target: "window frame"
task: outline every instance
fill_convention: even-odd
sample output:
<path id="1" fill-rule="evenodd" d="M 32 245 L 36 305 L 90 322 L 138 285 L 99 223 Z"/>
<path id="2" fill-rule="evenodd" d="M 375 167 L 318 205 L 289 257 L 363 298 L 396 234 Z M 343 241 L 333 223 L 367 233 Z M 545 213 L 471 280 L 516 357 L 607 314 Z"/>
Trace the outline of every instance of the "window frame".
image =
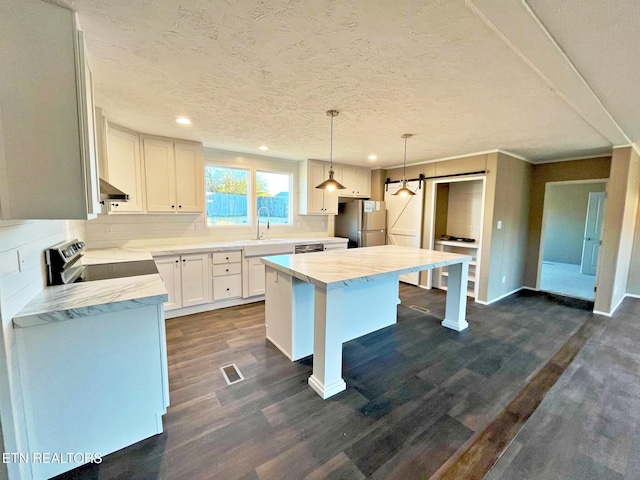
<path id="1" fill-rule="evenodd" d="M 253 177 L 251 169 L 252 168 L 218 163 L 205 163 L 204 168 L 204 175 L 205 181 L 204 196 L 205 212 L 204 210 L 206 228 L 241 228 L 254 226 L 253 217 L 250 213 L 253 209 L 252 195 L 255 190 L 252 180 Z M 241 170 L 247 172 L 247 224 L 210 225 L 208 220 L 207 209 L 207 195 L 209 192 L 206 187 L 206 171 L 208 167 L 229 169 L 232 170 Z"/>
<path id="2" fill-rule="evenodd" d="M 274 224 L 280 227 L 285 227 L 292 226 L 293 222 L 293 193 L 294 175 L 290 172 L 269 168 L 271 169 L 255 167 L 254 170 L 254 182 L 255 187 L 254 192 L 255 206 L 254 210 L 257 218 L 257 204 L 258 200 L 257 189 L 257 176 L 258 172 L 266 173 L 270 173 L 288 176 L 288 222 L 285 224 Z"/>
<path id="3" fill-rule="evenodd" d="M 276 167 L 277 166 L 251 165 L 243 166 L 235 163 L 218 160 L 219 161 L 205 161 L 204 166 L 206 183 L 206 171 L 207 167 L 211 167 L 224 168 L 248 171 L 248 203 L 247 207 L 251 213 L 247 215 L 247 224 L 213 225 L 209 224 L 206 212 L 206 195 L 208 192 L 205 185 L 204 191 L 205 197 L 205 222 L 206 229 L 253 229 L 256 227 L 257 215 L 257 172 L 272 173 L 287 175 L 289 178 L 289 194 L 288 198 L 289 204 L 289 223 L 272 225 L 278 228 L 290 228 L 294 227 L 295 205 L 294 199 L 295 173 L 289 170 Z"/>

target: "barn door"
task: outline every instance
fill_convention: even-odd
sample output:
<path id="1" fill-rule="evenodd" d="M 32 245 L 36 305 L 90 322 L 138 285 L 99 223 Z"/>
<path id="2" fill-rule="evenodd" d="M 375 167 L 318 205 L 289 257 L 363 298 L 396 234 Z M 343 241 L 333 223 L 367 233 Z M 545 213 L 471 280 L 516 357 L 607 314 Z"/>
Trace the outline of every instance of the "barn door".
<path id="1" fill-rule="evenodd" d="M 388 191 L 385 192 L 385 200 L 387 211 L 387 244 L 420 248 L 421 244 L 422 221 L 424 185 L 422 189 L 418 189 L 419 181 L 407 182 L 407 187 L 416 193 L 414 196 L 402 197 L 393 195 L 402 185 L 401 183 L 389 184 Z M 419 272 L 415 272 L 399 276 L 400 280 L 409 284 L 418 285 L 419 281 Z"/>

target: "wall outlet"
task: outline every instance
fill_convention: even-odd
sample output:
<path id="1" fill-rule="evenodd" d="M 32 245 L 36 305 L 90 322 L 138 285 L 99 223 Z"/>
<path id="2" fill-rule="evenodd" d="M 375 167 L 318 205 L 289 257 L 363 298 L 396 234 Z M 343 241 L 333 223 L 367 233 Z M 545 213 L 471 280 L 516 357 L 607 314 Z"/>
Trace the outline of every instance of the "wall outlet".
<path id="1" fill-rule="evenodd" d="M 24 252 L 21 250 L 17 250 L 17 252 L 18 268 L 19 272 L 23 272 L 25 268 L 25 259 Z"/>
<path id="2" fill-rule="evenodd" d="M 195 229 L 196 231 L 200 231 L 203 230 L 203 224 L 200 222 L 196 222 L 195 225 Z"/>
<path id="3" fill-rule="evenodd" d="M 113 233 L 113 230 L 111 225 L 105 225 L 105 234 L 109 234 Z"/>
<path id="4" fill-rule="evenodd" d="M 502 227 L 502 221 L 498 221 L 497 224 L 497 229 L 501 229 Z"/>
<path id="5" fill-rule="evenodd" d="M 506 276 L 503 276 L 502 278 L 502 282 L 503 284 L 506 283 Z"/>

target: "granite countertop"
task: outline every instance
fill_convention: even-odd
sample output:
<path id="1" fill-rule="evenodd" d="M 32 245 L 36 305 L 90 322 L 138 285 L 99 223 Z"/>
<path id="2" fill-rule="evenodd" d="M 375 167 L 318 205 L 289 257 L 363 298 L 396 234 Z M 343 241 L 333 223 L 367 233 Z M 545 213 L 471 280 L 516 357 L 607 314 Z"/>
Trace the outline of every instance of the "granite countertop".
<path id="1" fill-rule="evenodd" d="M 225 242 L 218 242 L 195 244 L 187 244 L 146 246 L 136 247 L 136 250 L 145 251 L 150 253 L 154 256 L 171 255 L 191 253 L 199 253 L 221 251 L 242 250 L 245 245 L 252 245 L 258 243 L 270 244 L 269 243 L 300 245 L 298 244 L 329 243 L 347 243 L 348 239 L 340 237 L 308 237 L 304 238 L 269 238 L 262 240 L 241 240 Z"/>
<path id="2" fill-rule="evenodd" d="M 53 286 L 47 287 L 21 310 L 13 319 L 14 327 L 28 327 L 68 320 L 75 318 L 115 312 L 138 307 L 163 303 L 169 298 L 161 278 L 159 274 L 151 274 L 129 277 Z"/>
<path id="3" fill-rule="evenodd" d="M 334 243 L 347 243 L 349 239 L 340 237 L 308 237 L 304 238 L 270 238 L 262 240 L 242 240 L 223 242 L 214 242 L 193 244 L 155 245 L 118 248 L 96 249 L 86 249 L 83 255 L 83 263 L 87 265 L 152 259 L 154 256 L 173 255 L 222 251 L 242 250 L 245 245 L 253 245 L 257 243 L 268 244 L 272 243 L 297 245 L 319 243 L 327 244 Z"/>
<path id="4" fill-rule="evenodd" d="M 329 288 L 361 282 L 362 283 L 370 281 L 377 277 L 389 275 L 397 275 L 424 270 L 424 269 L 442 267 L 457 263 L 471 262 L 472 256 L 393 245 L 380 246 L 343 250 L 319 252 L 302 255 L 283 255 L 266 257 L 262 258 L 262 262 L 271 267 L 302 280 L 325 288 Z"/>
<path id="5" fill-rule="evenodd" d="M 152 256 L 148 251 L 140 250 L 135 250 L 116 248 L 109 248 L 107 249 L 98 249 L 94 250 L 88 249 L 83 252 L 82 261 L 83 265 L 93 265 L 109 263 L 115 263 L 150 260 L 154 260 Z"/>
<path id="6" fill-rule="evenodd" d="M 109 279 L 80 283 L 47 287 L 24 307 L 13 319 L 14 327 L 28 327 L 104 313 L 120 311 L 126 309 L 165 302 L 169 298 L 159 273 L 121 278 Z M 151 260 L 156 256 L 188 253 L 241 250 L 244 245 L 255 244 L 256 240 L 240 240 L 236 241 L 193 244 L 143 246 L 132 248 L 87 249 L 83 254 L 82 262 L 86 265 Z M 346 243 L 348 239 L 337 237 L 322 237 L 320 238 L 295 238 L 267 239 L 261 242 L 267 243 L 272 242 L 297 244 L 318 243 Z"/>

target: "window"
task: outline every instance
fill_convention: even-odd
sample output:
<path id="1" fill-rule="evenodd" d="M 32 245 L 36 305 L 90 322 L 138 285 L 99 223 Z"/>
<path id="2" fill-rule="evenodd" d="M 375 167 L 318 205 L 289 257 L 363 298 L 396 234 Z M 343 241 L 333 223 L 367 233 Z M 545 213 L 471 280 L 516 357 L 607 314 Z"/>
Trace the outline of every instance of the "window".
<path id="1" fill-rule="evenodd" d="M 292 225 L 292 195 L 293 173 L 286 172 L 259 170 L 251 165 L 246 168 L 238 168 L 212 164 L 205 167 L 207 227 L 228 226 L 256 226 L 258 209 L 260 209 L 260 220 L 265 223 L 268 215 L 271 225 Z"/>
<path id="2" fill-rule="evenodd" d="M 261 171 L 256 171 L 256 178 L 257 209 L 264 207 L 268 210 L 271 224 L 290 224 L 290 197 L 292 176 L 290 174 Z M 266 212 L 261 211 L 261 215 Z"/>
<path id="3" fill-rule="evenodd" d="M 208 226 L 239 225 L 250 225 L 249 206 L 249 170 L 207 165 L 205 169 L 206 195 L 206 213 Z"/>

